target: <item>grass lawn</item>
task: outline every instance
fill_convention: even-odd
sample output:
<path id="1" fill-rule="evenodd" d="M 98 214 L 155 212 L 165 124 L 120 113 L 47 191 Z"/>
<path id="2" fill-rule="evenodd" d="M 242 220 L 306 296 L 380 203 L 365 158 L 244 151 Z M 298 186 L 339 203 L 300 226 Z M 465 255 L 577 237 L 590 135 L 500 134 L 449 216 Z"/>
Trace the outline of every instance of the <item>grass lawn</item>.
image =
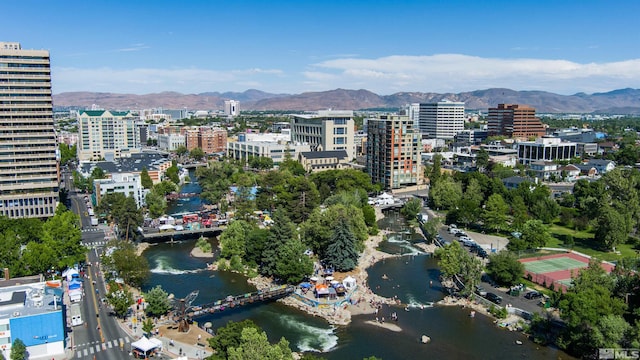
<path id="1" fill-rule="evenodd" d="M 637 256 L 634 246 L 630 244 L 622 244 L 616 247 L 616 249 L 620 254 L 609 252 L 599 250 L 594 241 L 594 234 L 587 231 L 576 231 L 556 224 L 552 224 L 549 229 L 552 239 L 547 245 L 547 247 L 553 247 L 568 248 L 587 255 L 595 257 L 601 260 L 614 261 L 624 257 L 632 257 Z M 567 234 L 573 236 L 574 242 L 574 246 L 566 246 L 564 243 L 564 239 Z"/>

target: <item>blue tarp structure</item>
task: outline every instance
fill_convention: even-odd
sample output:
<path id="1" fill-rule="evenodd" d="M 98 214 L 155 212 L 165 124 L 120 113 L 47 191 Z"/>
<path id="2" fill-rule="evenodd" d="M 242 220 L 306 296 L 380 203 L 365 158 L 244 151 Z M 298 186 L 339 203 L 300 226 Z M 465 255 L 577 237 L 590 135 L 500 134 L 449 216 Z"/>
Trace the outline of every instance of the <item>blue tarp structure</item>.
<path id="1" fill-rule="evenodd" d="M 299 285 L 301 288 L 305 288 L 307 289 L 312 287 L 312 285 L 311 284 L 307 282 L 304 282 Z"/>
<path id="2" fill-rule="evenodd" d="M 68 287 L 70 291 L 71 290 L 80 289 L 82 286 L 82 281 L 81 281 L 78 279 L 72 279 L 69 283 Z"/>

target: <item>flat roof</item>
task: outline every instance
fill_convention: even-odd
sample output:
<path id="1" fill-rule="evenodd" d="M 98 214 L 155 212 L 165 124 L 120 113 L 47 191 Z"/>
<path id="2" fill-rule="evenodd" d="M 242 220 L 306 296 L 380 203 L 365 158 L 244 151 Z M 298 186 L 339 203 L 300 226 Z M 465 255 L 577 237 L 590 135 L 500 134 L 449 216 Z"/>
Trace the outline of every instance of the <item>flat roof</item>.
<path id="1" fill-rule="evenodd" d="M 46 282 L 40 282 L 29 284 L 12 286 L 0 288 L 0 318 L 21 317 L 55 311 L 60 311 L 62 306 L 63 287 L 49 287 Z"/>

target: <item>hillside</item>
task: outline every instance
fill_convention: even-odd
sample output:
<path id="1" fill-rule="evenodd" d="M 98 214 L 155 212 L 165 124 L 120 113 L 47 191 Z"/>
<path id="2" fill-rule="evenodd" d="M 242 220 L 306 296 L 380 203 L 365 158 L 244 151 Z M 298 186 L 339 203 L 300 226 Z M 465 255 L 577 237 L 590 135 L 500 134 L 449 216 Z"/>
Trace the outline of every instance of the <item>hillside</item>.
<path id="1" fill-rule="evenodd" d="M 561 95 L 543 91 L 516 91 L 508 89 L 493 88 L 459 93 L 437 93 L 403 92 L 382 96 L 364 89 L 356 90 L 338 89 L 319 92 L 307 92 L 299 94 L 272 94 L 253 89 L 242 92 L 210 92 L 198 94 L 184 94 L 173 92 L 164 92 L 144 95 L 84 92 L 68 92 L 54 95 L 54 107 L 87 108 L 94 104 L 105 108 L 118 110 L 152 108 L 203 110 L 221 110 L 226 99 L 238 100 L 242 110 L 277 110 L 308 111 L 326 109 L 342 109 L 355 110 L 377 108 L 398 108 L 410 103 L 438 101 L 444 99 L 465 102 L 467 109 L 485 110 L 500 103 L 514 103 L 530 105 L 536 108 L 538 113 L 607 113 L 640 114 L 640 89 L 621 89 L 608 92 L 591 94 L 579 93 L 572 95 Z"/>

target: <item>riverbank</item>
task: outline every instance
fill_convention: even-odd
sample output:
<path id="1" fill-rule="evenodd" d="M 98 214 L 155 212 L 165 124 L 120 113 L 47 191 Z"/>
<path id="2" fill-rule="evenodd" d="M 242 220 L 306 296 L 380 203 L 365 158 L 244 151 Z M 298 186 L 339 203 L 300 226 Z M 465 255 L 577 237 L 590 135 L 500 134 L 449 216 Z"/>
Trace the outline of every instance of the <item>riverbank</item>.
<path id="1" fill-rule="evenodd" d="M 525 320 L 518 316 L 510 314 L 504 319 L 496 319 L 494 315 L 492 315 L 484 304 L 467 298 L 459 298 L 451 296 L 447 296 L 436 304 L 446 306 L 457 306 L 463 309 L 468 309 L 469 316 L 473 317 L 477 314 L 481 314 L 495 319 L 494 323 L 498 326 L 513 331 L 517 331 L 521 330 L 521 325 Z"/>
<path id="2" fill-rule="evenodd" d="M 313 307 L 297 300 L 293 296 L 278 300 L 286 305 L 296 308 L 311 315 L 323 318 L 332 325 L 349 325 L 352 316 L 366 314 L 374 314 L 381 305 L 401 305 L 397 300 L 376 295 L 368 286 L 367 282 L 368 276 L 367 269 L 378 261 L 401 256 L 386 253 L 377 249 L 379 245 L 391 232 L 385 229 L 380 231 L 377 235 L 370 236 L 365 243 L 365 248 L 360 256 L 357 267 L 352 271 L 345 273 L 334 273 L 334 278 L 339 281 L 349 276 L 356 279 L 357 288 L 349 295 L 350 301 L 340 306 Z M 270 279 L 258 276 L 247 281 L 259 289 L 270 288 L 273 284 Z M 385 327 L 393 331 L 402 331 L 397 325 L 387 323 Z M 385 216 L 380 209 L 376 207 L 376 220 L 381 220 Z"/>

